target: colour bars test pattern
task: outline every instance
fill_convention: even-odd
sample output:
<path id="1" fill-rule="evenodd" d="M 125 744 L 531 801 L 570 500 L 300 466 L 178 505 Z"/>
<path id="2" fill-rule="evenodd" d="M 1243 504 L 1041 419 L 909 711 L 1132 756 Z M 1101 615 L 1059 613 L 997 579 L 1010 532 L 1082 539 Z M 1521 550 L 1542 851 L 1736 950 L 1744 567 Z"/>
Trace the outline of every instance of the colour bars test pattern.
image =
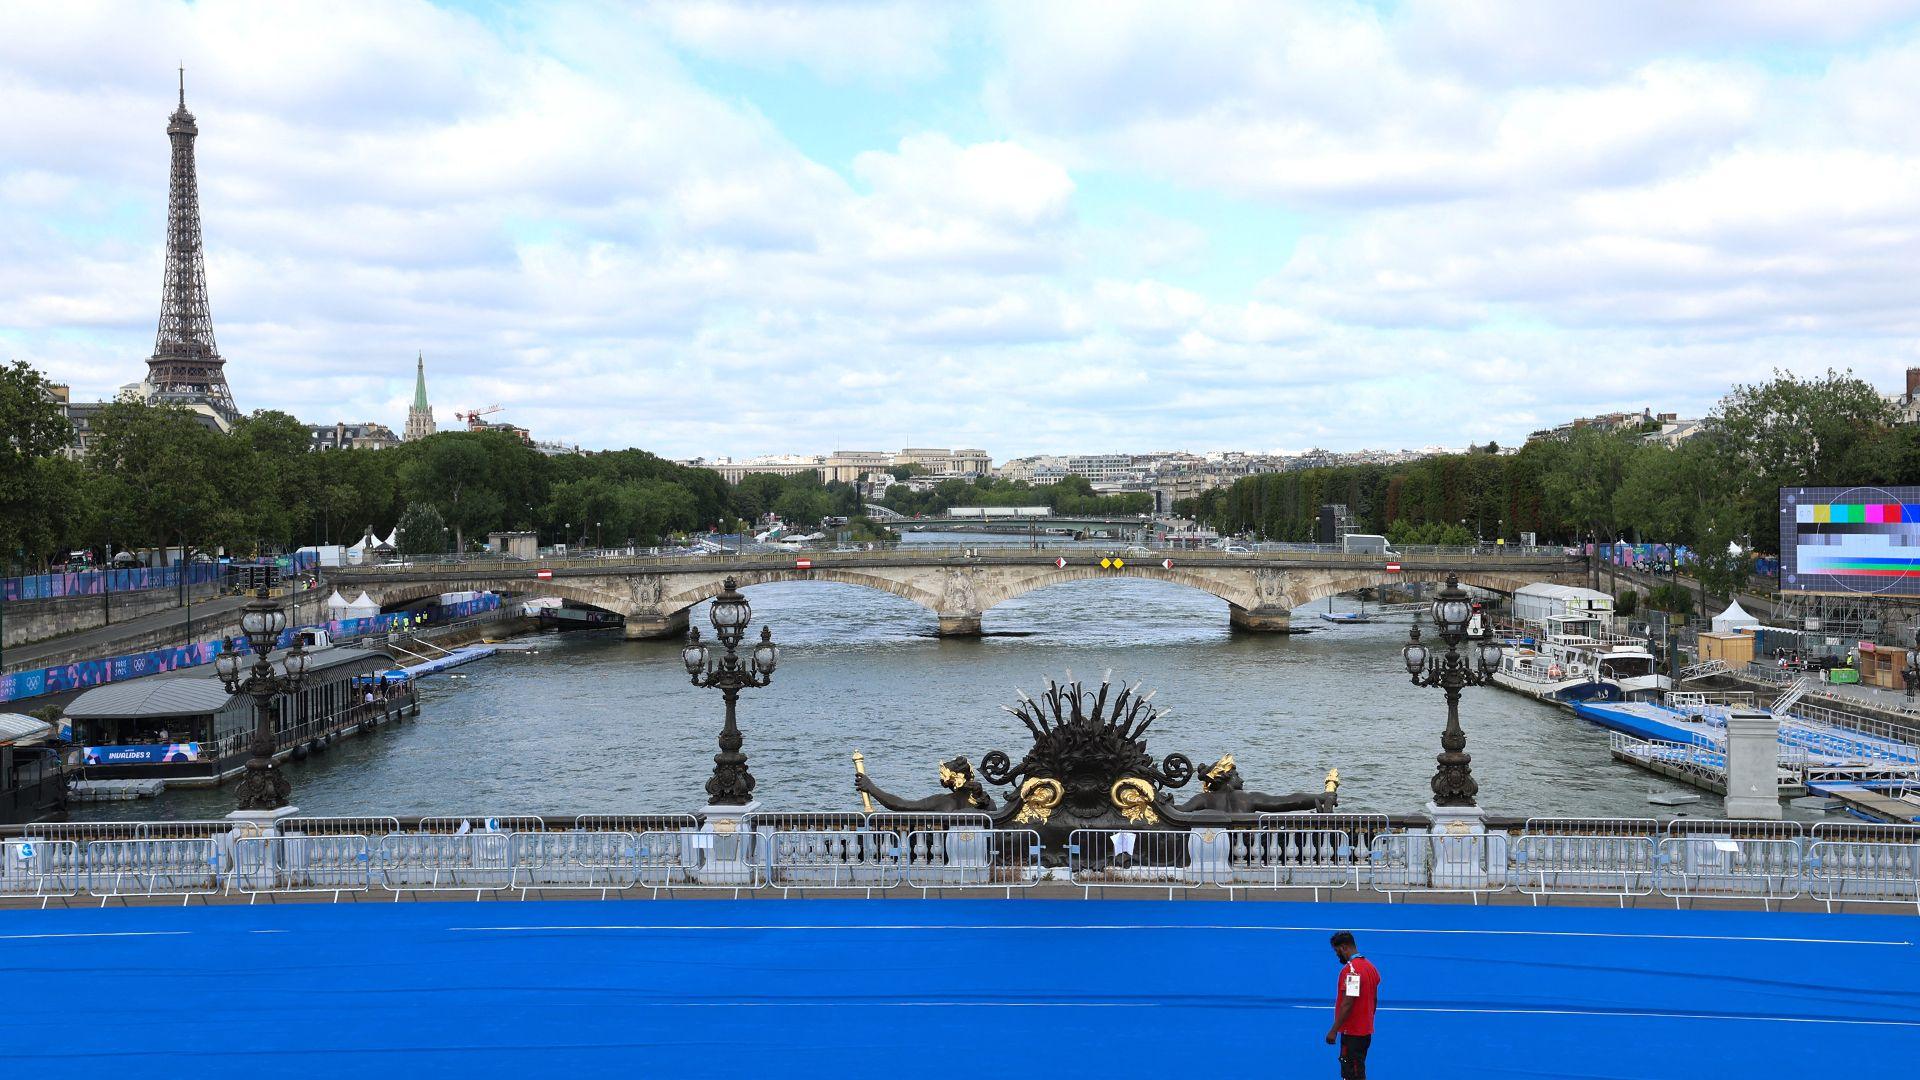
<path id="1" fill-rule="evenodd" d="M 1920 596 L 1920 486 L 1782 488 L 1780 498 L 1782 591 Z"/>

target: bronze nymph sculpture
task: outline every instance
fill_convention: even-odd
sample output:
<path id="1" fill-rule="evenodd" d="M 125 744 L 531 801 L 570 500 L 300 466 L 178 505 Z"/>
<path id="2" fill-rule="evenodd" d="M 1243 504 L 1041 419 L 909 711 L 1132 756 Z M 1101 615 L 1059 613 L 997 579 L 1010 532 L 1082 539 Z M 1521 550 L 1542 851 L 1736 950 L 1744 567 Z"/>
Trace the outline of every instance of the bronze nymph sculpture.
<path id="1" fill-rule="evenodd" d="M 944 792 L 922 799 L 905 799 L 886 791 L 873 782 L 864 772 L 856 772 L 854 783 L 855 790 L 868 796 L 890 811 L 946 813 L 980 812 L 991 813 L 996 809 L 995 801 L 976 775 L 968 758 L 960 755 L 940 765 L 939 776 Z"/>
<path id="2" fill-rule="evenodd" d="M 1202 789 L 1178 809 L 1184 813 L 1212 811 L 1230 815 L 1244 815 L 1265 812 L 1310 811 L 1327 813 L 1337 805 L 1338 770 L 1329 773 L 1326 790 L 1319 793 L 1297 793 L 1277 795 L 1246 791 L 1233 756 L 1228 753 L 1201 773 Z"/>

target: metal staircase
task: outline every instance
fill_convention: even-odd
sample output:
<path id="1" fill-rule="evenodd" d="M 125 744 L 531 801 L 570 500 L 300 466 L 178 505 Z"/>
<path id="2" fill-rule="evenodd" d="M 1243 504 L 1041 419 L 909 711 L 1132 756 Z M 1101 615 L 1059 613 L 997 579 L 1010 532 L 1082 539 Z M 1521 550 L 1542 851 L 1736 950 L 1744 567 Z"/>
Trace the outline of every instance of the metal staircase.
<path id="1" fill-rule="evenodd" d="M 1795 679 L 1780 696 L 1775 699 L 1770 708 L 1776 716 L 1788 714 L 1802 700 L 1811 688 L 1809 679 L 1802 676 Z"/>
<path id="2" fill-rule="evenodd" d="M 1730 667 L 1723 659 L 1715 658 L 1684 667 L 1680 670 L 1676 681 L 1684 682 L 1730 672 Z"/>

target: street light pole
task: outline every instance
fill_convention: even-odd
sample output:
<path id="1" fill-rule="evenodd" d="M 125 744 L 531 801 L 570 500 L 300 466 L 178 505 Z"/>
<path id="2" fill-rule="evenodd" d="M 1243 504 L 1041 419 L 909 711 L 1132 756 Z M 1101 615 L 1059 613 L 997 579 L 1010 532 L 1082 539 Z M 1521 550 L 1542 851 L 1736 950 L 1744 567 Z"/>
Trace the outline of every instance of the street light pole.
<path id="1" fill-rule="evenodd" d="M 236 789 L 237 809 L 245 811 L 277 810 L 288 805 L 292 785 L 275 767 L 274 758 L 277 751 L 276 702 L 280 696 L 297 692 L 305 682 L 310 657 L 297 644 L 282 657 L 283 673 L 276 673 L 268 657 L 286 623 L 286 617 L 262 587 L 243 609 L 240 623 L 254 655 L 254 663 L 243 679 L 234 641 L 228 637 L 214 665 L 228 694 L 244 693 L 253 698 L 255 727 L 246 774 Z"/>
<path id="2" fill-rule="evenodd" d="M 1459 587 L 1457 574 L 1449 574 L 1445 587 L 1437 593 L 1430 612 L 1447 652 L 1435 655 L 1422 642 L 1418 625 L 1412 628 L 1402 656 L 1414 685 L 1442 688 L 1447 702 L 1447 722 L 1432 784 L 1435 807 L 1476 807 L 1477 783 L 1472 776 L 1464 731 L 1460 724 L 1459 704 L 1463 688 L 1489 684 L 1500 663 L 1502 649 L 1493 639 L 1490 621 L 1484 623 L 1481 635 L 1469 637 L 1467 630 L 1473 613 L 1469 595 Z M 1468 645 L 1469 655 L 1459 651 L 1462 644 Z M 1478 651 L 1477 666 L 1469 654 Z"/>
<path id="3" fill-rule="evenodd" d="M 747 756 L 742 752 L 743 736 L 737 725 L 737 702 L 741 689 L 768 686 L 778 662 L 778 648 L 772 641 L 770 628 L 763 626 L 760 642 L 752 648 L 750 661 L 736 651 L 752 615 L 749 603 L 738 590 L 735 578 L 728 576 L 711 606 L 710 619 L 724 652 L 717 656 L 701 642 L 698 627 L 691 628 L 682 658 L 694 686 L 718 688 L 722 693 L 725 707 L 724 726 L 718 738 L 719 753 L 715 757 L 715 770 L 706 785 L 710 806 L 738 806 L 750 803 L 755 782 L 749 771 Z"/>

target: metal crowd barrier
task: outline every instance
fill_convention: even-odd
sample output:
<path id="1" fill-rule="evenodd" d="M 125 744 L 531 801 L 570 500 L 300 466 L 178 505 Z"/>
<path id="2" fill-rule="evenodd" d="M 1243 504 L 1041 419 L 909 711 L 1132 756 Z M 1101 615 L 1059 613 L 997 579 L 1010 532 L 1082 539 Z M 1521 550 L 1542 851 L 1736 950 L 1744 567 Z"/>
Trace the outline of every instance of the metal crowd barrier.
<path id="1" fill-rule="evenodd" d="M 220 841 L 211 838 L 175 838 L 167 839 L 113 840 L 90 842 L 86 849 L 86 892 L 101 900 L 101 907 L 111 898 L 181 896 L 183 906 L 194 896 L 209 896 L 221 892 L 231 860 Z"/>
<path id="2" fill-rule="evenodd" d="M 421 817 L 415 830 L 420 833 L 443 834 L 540 832 L 545 830 L 544 819 L 536 815 L 444 815 Z"/>
<path id="3" fill-rule="evenodd" d="M 902 843 L 898 832 L 863 830 L 815 830 L 773 833 L 767 837 L 767 883 L 785 892 L 805 888 L 885 890 L 900 884 L 902 871 Z"/>
<path id="4" fill-rule="evenodd" d="M 1659 893 L 1675 900 L 1676 909 L 1683 898 L 1727 898 L 1760 899 L 1769 910 L 1773 901 L 1797 897 L 1803 890 L 1801 842 L 1795 837 L 1757 838 L 1735 832 L 1716 834 L 1691 830 L 1685 835 L 1668 837 L 1659 843 L 1655 883 Z"/>
<path id="5" fill-rule="evenodd" d="M 515 834 L 506 832 L 431 833 L 423 832 L 392 833 L 380 839 L 372 854 L 372 866 L 383 888 L 394 894 L 396 901 L 409 892 L 472 892 L 476 901 L 486 893 L 504 890 L 513 884 L 512 844 Z"/>
<path id="6" fill-rule="evenodd" d="M 1094 887 L 1163 888 L 1170 892 L 1206 884 L 1226 872 L 1225 831 L 1145 830 L 1083 829 L 1071 832 L 1068 845 L 1068 873 L 1073 883 L 1089 891 Z"/>
<path id="7" fill-rule="evenodd" d="M 762 835 L 749 829 L 726 832 L 703 828 L 695 831 L 651 832 L 638 836 L 638 885 L 650 888 L 656 897 L 661 891 L 727 889 L 736 893 L 761 887 L 765 879 Z"/>
<path id="8" fill-rule="evenodd" d="M 1050 879 L 1035 830 L 987 828 L 985 814 L 826 814 L 699 823 L 689 815 L 586 816 L 565 831 L 472 829 L 473 818 L 433 818 L 427 832 L 396 828 L 389 817 L 285 819 L 280 834 L 264 836 L 233 822 L 54 823 L 0 842 L 0 899 L 48 902 L 84 894 L 98 899 L 214 896 L 359 898 L 373 892 L 527 896 L 552 890 L 612 894 L 633 891 L 800 889 L 864 890 L 1027 889 Z M 1798 822 L 1677 819 L 1534 818 L 1518 834 L 1392 832 L 1379 815 L 1270 815 L 1261 829 L 1079 829 L 1069 836 L 1066 877 L 1080 888 L 1221 889 L 1369 889 L 1384 894 L 1519 892 L 1534 901 L 1563 894 L 1629 900 L 1656 893 L 1675 902 L 1715 898 L 1773 903 L 1805 895 L 1831 908 L 1850 902 L 1920 906 L 1920 827 L 1833 820 L 1806 828 Z M 664 825 L 647 830 L 607 828 L 619 823 Z M 876 819 L 922 828 L 874 828 Z"/>
<path id="9" fill-rule="evenodd" d="M 640 837 L 628 831 L 578 831 L 519 833 L 512 835 L 510 886 L 525 897 L 529 891 L 568 890 L 598 891 L 604 899 L 608 892 L 628 890 L 641 878 Z"/>
<path id="10" fill-rule="evenodd" d="M 1920 843 L 1879 840 L 1815 840 L 1808 850 L 1805 862 L 1807 893 L 1832 910 L 1835 903 L 1854 902 L 1913 905 L 1920 914 Z"/>
<path id="11" fill-rule="evenodd" d="M 1013 889 L 1030 889 L 1045 877 L 1039 834 L 1033 830 L 977 828 L 965 825 L 910 833 L 905 840 L 906 885 L 923 890 L 1003 888 L 1010 898 Z"/>
<path id="12" fill-rule="evenodd" d="M 621 832 L 635 834 L 651 832 L 668 832 L 697 829 L 700 822 L 691 814 L 669 814 L 609 814 L 582 814 L 575 817 L 573 825 L 574 830 L 598 832 Z"/>
<path id="13" fill-rule="evenodd" d="M 0 842 L 0 895 L 29 899 L 39 899 L 43 908 L 54 898 L 66 899 L 78 895 L 85 872 L 77 843 L 72 840 L 57 840 L 23 837 Z"/>
<path id="14" fill-rule="evenodd" d="M 339 817 L 295 816 L 282 819 L 278 824 L 278 831 L 283 834 L 330 835 L 357 835 L 363 837 L 379 837 L 403 831 L 398 818 L 387 816 L 345 816 Z"/>
<path id="15" fill-rule="evenodd" d="M 365 835 L 341 833 L 322 833 L 240 838 L 233 843 L 233 866 L 228 883 L 232 891 L 248 896 L 250 904 L 262 896 L 328 894 L 336 903 L 343 894 L 364 894 L 370 891 L 372 879 L 369 840 Z"/>
<path id="16" fill-rule="evenodd" d="M 1541 818 L 1528 818 L 1522 834 L 1513 838 L 1510 848 L 1510 882 L 1537 905 L 1541 896 L 1564 895 L 1615 896 L 1624 908 L 1628 899 L 1652 893 L 1658 841 L 1663 835 L 1660 823 L 1653 818 Z"/>
<path id="17" fill-rule="evenodd" d="M 1402 832 L 1375 837 L 1370 854 L 1369 880 L 1373 889 L 1392 898 L 1395 893 L 1462 893 L 1471 895 L 1477 904 L 1480 894 L 1501 892 L 1508 886 L 1509 835 L 1496 831 L 1483 833 L 1437 834 Z"/>

